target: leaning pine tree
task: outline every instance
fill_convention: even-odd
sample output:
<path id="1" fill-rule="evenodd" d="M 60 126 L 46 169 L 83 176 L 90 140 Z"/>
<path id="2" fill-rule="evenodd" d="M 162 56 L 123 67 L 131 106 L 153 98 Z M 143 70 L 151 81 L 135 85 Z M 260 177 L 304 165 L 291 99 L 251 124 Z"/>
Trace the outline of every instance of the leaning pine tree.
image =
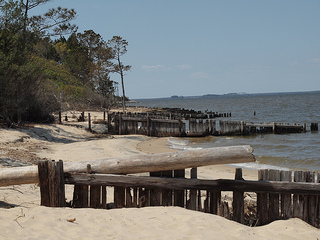
<path id="1" fill-rule="evenodd" d="M 121 78 L 122 92 L 122 101 L 123 111 L 124 113 L 126 108 L 125 105 L 125 97 L 124 78 L 124 73 L 125 71 L 129 71 L 132 67 L 129 65 L 124 66 L 122 62 L 121 61 L 120 57 L 126 53 L 127 51 L 128 42 L 121 37 L 119 36 L 113 36 L 113 38 L 112 39 L 108 41 L 108 45 L 111 49 L 113 57 L 114 63 L 111 68 L 111 72 L 117 73 L 120 74 Z"/>

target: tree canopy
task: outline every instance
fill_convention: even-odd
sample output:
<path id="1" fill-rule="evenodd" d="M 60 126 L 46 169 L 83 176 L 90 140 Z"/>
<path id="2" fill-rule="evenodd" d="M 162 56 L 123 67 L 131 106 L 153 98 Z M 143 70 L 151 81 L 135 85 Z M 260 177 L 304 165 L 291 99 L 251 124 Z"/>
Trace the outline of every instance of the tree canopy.
<path id="1" fill-rule="evenodd" d="M 75 10 L 59 7 L 50 9 L 41 15 L 30 16 L 29 10 L 46 3 L 51 0 L 0 0 L 0 121 L 7 125 L 20 124 L 24 121 L 34 121 L 41 122 L 52 121 L 52 112 L 69 108 L 100 107 L 108 109 L 115 103 L 117 97 L 115 95 L 117 83 L 111 80 L 110 73 L 115 72 L 120 73 L 121 77 L 124 97 L 123 72 L 129 70 L 131 66 L 124 66 L 120 60 L 120 56 L 126 52 L 127 42 L 120 37 L 117 37 L 119 41 L 114 41 L 115 37 L 111 40 L 105 41 L 100 34 L 96 33 L 92 30 L 87 30 L 81 33 L 77 31 L 77 26 L 72 23 L 77 14 Z"/>

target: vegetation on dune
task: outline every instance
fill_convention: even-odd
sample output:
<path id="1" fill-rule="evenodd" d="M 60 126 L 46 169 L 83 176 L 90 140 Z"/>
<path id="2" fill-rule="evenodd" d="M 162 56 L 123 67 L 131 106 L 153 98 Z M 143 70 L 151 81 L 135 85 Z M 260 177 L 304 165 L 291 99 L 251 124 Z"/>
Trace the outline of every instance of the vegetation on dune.
<path id="1" fill-rule="evenodd" d="M 92 30 L 88 30 L 81 33 L 77 31 L 77 26 L 71 23 L 76 16 L 76 10 L 59 7 L 50 9 L 42 15 L 36 16 L 30 16 L 30 10 L 51 0 L 0 0 L 0 121 L 6 125 L 20 124 L 25 121 L 40 122 L 49 122 L 53 120 L 51 113 L 60 110 L 67 110 L 67 108 L 102 107 L 107 110 L 121 99 L 116 96 L 118 83 L 110 79 L 110 73 L 120 73 L 123 90 L 123 98 L 125 98 L 124 91 L 123 72 L 129 70 L 131 66 L 124 66 L 120 60 L 120 56 L 126 53 L 127 42 L 118 35 L 106 42 L 100 34 L 96 33 Z"/>

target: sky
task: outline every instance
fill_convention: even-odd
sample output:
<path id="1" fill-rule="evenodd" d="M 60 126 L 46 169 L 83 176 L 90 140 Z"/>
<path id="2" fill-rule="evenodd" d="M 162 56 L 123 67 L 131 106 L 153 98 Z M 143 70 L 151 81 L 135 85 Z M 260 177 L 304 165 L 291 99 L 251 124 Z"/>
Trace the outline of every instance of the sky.
<path id="1" fill-rule="evenodd" d="M 183 96 L 196 96 L 210 94 L 287 92 L 320 90 L 320 0 L 111 0 L 54 0 L 40 7 L 35 11 L 41 11 L 57 6 L 73 8 L 77 11 L 77 18 L 72 22 L 79 26 L 79 31 L 92 30 L 101 35 L 106 41 L 115 36 L 119 36 L 128 41 L 127 53 L 121 58 L 124 65 L 132 65 L 131 71 L 126 72 L 124 79 L 126 95 L 131 99 L 135 99 L 169 97 L 174 95 Z M 112 80 L 120 82 L 120 75 L 111 75 Z M 119 84 L 119 93 L 123 93 Z"/>

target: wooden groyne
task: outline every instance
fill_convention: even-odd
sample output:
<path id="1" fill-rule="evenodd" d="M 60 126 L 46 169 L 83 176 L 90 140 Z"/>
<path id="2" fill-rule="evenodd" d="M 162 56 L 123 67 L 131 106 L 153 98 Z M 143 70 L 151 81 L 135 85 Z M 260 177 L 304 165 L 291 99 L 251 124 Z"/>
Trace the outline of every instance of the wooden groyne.
<path id="1" fill-rule="evenodd" d="M 273 122 L 265 123 L 257 123 L 242 121 L 231 121 L 219 120 L 219 135 L 247 135 L 261 133 L 271 133 L 275 134 L 292 133 L 301 133 L 307 131 L 307 124 L 302 124 L 294 123 L 296 124 L 278 123 Z M 318 131 L 318 123 L 310 123 L 310 131 Z"/>
<path id="2" fill-rule="evenodd" d="M 246 121 L 225 120 L 220 117 L 231 117 L 231 113 L 219 113 L 207 111 L 203 112 L 191 110 L 177 109 L 157 109 L 153 112 L 133 113 L 124 113 L 120 112 L 107 114 L 103 111 L 103 118 L 98 124 L 105 124 L 106 133 L 121 135 L 137 134 L 160 137 L 198 137 L 212 135 L 219 136 L 246 135 L 271 133 L 275 134 L 302 133 L 310 131 L 318 131 L 318 123 L 311 123 L 308 125 L 304 123 L 296 123 L 292 124 L 272 122 L 261 122 L 257 123 Z M 88 130 L 92 131 L 91 115 L 88 113 L 88 118 L 83 111 L 79 116 L 78 121 L 84 121 L 88 120 Z M 62 123 L 61 112 L 59 115 L 59 122 Z M 66 122 L 69 117 L 65 116 Z M 218 121 L 216 118 L 220 118 Z"/>
<path id="3" fill-rule="evenodd" d="M 216 130 L 215 126 L 216 122 L 208 117 L 207 115 L 202 115 L 198 118 L 193 118 L 189 116 L 182 118 L 183 117 L 177 118 L 177 115 L 174 116 L 166 114 L 163 115 L 159 114 L 136 114 L 132 115 L 128 114 L 119 114 L 116 113 L 112 114 L 108 114 L 108 127 L 111 133 L 122 135 L 129 134 L 140 134 L 150 136 L 164 137 L 171 136 L 205 136 L 214 134 Z"/>
<path id="4" fill-rule="evenodd" d="M 267 123 L 256 123 L 243 121 L 223 120 L 216 120 L 208 115 L 188 116 L 176 118 L 179 115 L 161 114 L 128 114 L 114 113 L 112 114 L 108 114 L 108 127 L 110 133 L 122 135 L 131 134 L 140 134 L 150 136 L 165 137 L 169 136 L 182 137 L 196 136 L 196 137 L 212 135 L 245 135 L 267 133 L 279 134 L 292 133 L 301 133 L 307 131 L 307 124 L 292 124 L 271 122 Z M 311 123 L 308 129 L 311 131 L 318 131 L 318 123 Z"/>
<path id="5" fill-rule="evenodd" d="M 316 227 L 320 228 L 320 174 L 314 172 L 266 170 L 259 170 L 259 181 L 247 181 L 242 178 L 242 169 L 236 169 L 235 179 L 202 180 L 197 178 L 197 168 L 191 168 L 190 176 L 186 176 L 185 169 L 151 172 L 149 177 L 100 174 L 92 174 L 90 164 L 87 168 L 87 173 L 76 173 L 68 172 L 63 174 L 63 164 L 60 160 L 58 163 L 44 161 L 39 164 L 39 173 L 41 196 L 41 204 L 45 206 L 58 207 L 64 207 L 68 205 L 76 208 L 102 208 L 100 209 L 141 207 L 154 206 L 177 206 L 185 208 L 219 215 L 238 222 L 252 226 L 261 226 L 276 220 L 294 218 L 299 218 Z M 69 204 L 65 203 L 65 184 L 74 185 L 73 199 Z M 232 203 L 223 200 L 222 191 L 233 191 Z M 256 203 L 244 201 L 246 194 L 256 195 L 257 199 Z M 107 201 L 107 187 L 113 187 L 113 202 Z"/>

